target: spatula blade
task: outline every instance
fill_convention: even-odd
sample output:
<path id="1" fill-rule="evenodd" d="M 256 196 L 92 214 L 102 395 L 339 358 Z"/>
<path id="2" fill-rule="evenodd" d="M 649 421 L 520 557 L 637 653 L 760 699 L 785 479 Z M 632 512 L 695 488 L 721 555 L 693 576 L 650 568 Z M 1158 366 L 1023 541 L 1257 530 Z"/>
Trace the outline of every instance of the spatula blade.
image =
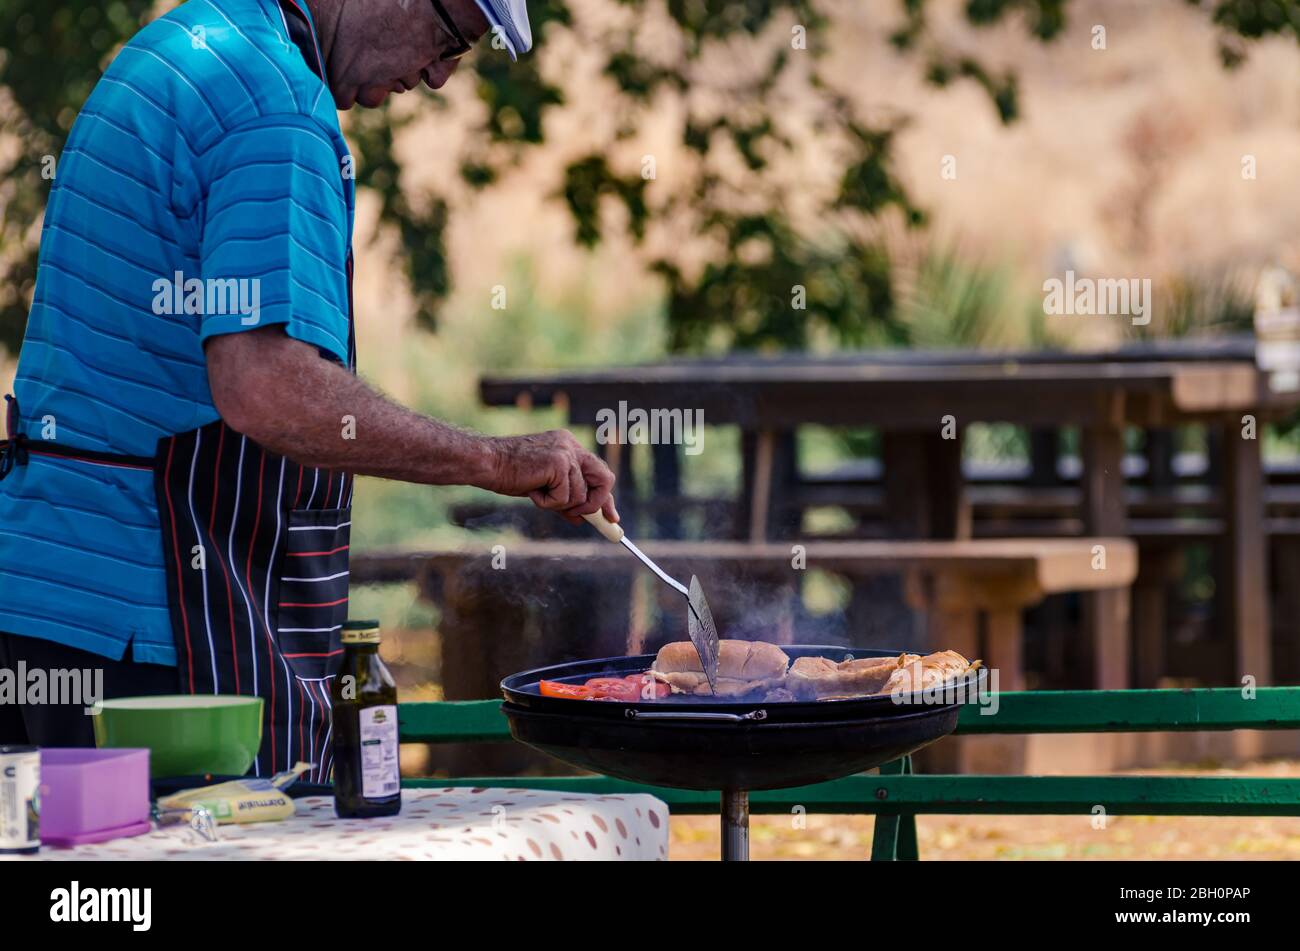
<path id="1" fill-rule="evenodd" d="M 700 657 L 703 669 L 712 692 L 716 693 L 719 650 L 719 637 L 712 615 L 698 578 L 693 575 L 690 580 L 688 602 L 690 609 L 688 615 L 688 629 L 690 638 Z"/>

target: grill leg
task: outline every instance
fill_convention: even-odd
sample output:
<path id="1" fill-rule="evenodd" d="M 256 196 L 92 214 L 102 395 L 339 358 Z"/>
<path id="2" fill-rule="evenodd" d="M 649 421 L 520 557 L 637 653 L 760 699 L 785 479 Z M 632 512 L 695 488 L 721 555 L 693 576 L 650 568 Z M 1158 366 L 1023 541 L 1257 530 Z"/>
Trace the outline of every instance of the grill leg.
<path id="1" fill-rule="evenodd" d="M 720 820 L 721 824 L 721 857 L 723 861 L 749 861 L 749 805 L 748 792 L 743 790 L 722 790 L 721 795 Z"/>

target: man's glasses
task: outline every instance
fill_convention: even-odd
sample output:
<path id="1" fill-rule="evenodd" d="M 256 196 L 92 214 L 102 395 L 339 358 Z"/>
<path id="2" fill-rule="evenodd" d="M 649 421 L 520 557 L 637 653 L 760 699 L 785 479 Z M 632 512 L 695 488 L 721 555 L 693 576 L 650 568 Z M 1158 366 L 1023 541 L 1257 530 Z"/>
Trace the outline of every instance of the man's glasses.
<path id="1" fill-rule="evenodd" d="M 468 41 L 457 27 L 440 0 L 431 0 L 435 13 L 444 29 L 456 43 L 441 53 L 439 61 L 448 61 L 460 58 L 471 49 L 472 44 Z"/>

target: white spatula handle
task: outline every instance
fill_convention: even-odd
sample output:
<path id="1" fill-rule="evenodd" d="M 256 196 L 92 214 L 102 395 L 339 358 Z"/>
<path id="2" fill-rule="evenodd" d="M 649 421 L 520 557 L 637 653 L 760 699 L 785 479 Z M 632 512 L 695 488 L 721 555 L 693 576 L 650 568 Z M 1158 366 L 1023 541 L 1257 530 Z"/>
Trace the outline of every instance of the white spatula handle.
<path id="1" fill-rule="evenodd" d="M 660 578 L 689 600 L 690 594 L 688 589 L 669 575 L 627 538 L 620 525 L 609 522 L 600 512 L 582 516 L 607 539 L 625 547 Z"/>
<path id="2" fill-rule="evenodd" d="M 620 543 L 624 537 L 624 531 L 621 526 L 608 520 L 601 511 L 583 515 L 584 519 L 592 525 L 608 540 L 614 543 Z"/>

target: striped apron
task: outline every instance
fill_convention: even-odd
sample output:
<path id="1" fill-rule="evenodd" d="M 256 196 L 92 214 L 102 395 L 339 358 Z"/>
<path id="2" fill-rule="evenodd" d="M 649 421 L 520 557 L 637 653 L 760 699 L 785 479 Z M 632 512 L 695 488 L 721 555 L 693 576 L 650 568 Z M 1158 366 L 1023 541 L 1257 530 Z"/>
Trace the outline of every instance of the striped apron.
<path id="1" fill-rule="evenodd" d="M 160 439 L 153 458 L 81 450 L 22 435 L 17 401 L 8 396 L 8 439 L 0 442 L 0 478 L 33 455 L 57 456 L 97 465 L 153 470 L 180 687 L 183 693 L 257 695 L 264 699 L 263 737 L 253 773 L 265 777 L 305 760 L 314 764 L 307 780 L 329 783 L 332 745 L 330 687 L 342 658 L 341 629 L 348 611 L 348 562 L 353 477 L 345 473 L 307 467 L 270 452 L 218 420 L 203 427 Z M 324 73 L 313 33 L 293 0 L 281 0 L 289 35 L 318 76 Z M 349 306 L 349 368 L 355 372 L 355 338 L 352 308 L 353 258 L 349 250 L 346 261 Z"/>

